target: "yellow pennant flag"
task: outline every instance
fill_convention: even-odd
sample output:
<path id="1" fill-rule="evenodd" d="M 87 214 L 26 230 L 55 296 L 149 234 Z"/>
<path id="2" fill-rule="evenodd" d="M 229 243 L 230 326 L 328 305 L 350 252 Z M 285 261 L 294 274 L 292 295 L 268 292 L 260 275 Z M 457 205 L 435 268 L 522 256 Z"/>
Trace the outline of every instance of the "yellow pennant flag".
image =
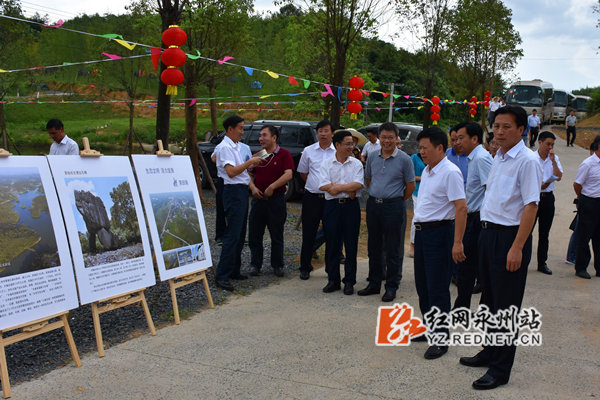
<path id="1" fill-rule="evenodd" d="M 0 73 L 5 73 L 9 71 L 6 70 L 0 69 Z"/>
<path id="2" fill-rule="evenodd" d="M 260 97 L 260 99 L 264 99 L 270 97 L 270 95 L 264 95 Z"/>
<path id="3" fill-rule="evenodd" d="M 275 79 L 279 78 L 279 75 L 278 74 L 273 72 L 269 70 L 264 71 L 270 76 Z"/>
<path id="4" fill-rule="evenodd" d="M 136 44 L 131 44 L 123 40 L 119 39 L 112 39 L 114 40 L 121 45 L 125 47 L 129 50 L 133 50 L 136 46 Z"/>

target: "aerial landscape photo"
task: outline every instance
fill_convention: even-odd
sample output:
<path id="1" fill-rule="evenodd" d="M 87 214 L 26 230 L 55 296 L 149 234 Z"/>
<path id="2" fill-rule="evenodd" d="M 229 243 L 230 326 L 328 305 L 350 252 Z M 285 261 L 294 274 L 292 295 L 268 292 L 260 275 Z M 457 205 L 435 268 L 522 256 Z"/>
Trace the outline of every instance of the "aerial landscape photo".
<path id="1" fill-rule="evenodd" d="M 0 167 L 0 277 L 4 277 L 58 266 L 60 265 L 57 246 L 46 197 L 38 169 L 34 167 Z"/>

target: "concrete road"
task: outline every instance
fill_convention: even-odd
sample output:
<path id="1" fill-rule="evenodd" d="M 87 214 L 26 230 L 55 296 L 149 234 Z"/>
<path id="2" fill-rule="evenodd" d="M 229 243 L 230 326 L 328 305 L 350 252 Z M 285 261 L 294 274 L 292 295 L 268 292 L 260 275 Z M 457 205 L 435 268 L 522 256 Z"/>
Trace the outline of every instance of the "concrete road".
<path id="1" fill-rule="evenodd" d="M 178 326 L 170 326 L 160 330 L 155 337 L 145 335 L 109 349 L 101 360 L 94 353 L 83 357 L 83 367 L 66 366 L 42 377 L 13 387 L 13 399 L 313 399 L 459 399 L 513 399 L 530 398 L 551 399 L 600 398 L 600 278 L 585 280 L 575 277 L 573 267 L 564 263 L 570 231 L 568 227 L 573 215 L 573 181 L 578 164 L 588 155 L 587 150 L 566 147 L 564 141 L 558 140 L 556 151 L 565 169 L 563 180 L 557 184 L 557 209 L 551 236 L 549 266 L 555 274 L 548 276 L 536 271 L 535 244 L 523 307 L 535 306 L 542 314 L 543 346 L 518 348 L 510 383 L 487 393 L 471 389 L 471 383 L 486 371 L 482 368 L 469 368 L 458 364 L 458 357 L 475 354 L 478 348 L 454 347 L 441 359 L 430 361 L 423 359 L 426 343 L 414 343 L 407 347 L 378 347 L 374 345 L 377 309 L 382 304 L 379 297 L 344 296 L 341 292 L 325 295 L 320 289 L 327 283 L 323 269 L 314 272 L 309 281 L 300 281 L 297 276 L 246 296 L 233 297 L 229 303 L 195 315 Z M 418 306 L 411 260 L 406 258 L 404 275 L 397 300 Z M 366 259 L 360 259 L 357 289 L 363 288 L 368 268 Z"/>

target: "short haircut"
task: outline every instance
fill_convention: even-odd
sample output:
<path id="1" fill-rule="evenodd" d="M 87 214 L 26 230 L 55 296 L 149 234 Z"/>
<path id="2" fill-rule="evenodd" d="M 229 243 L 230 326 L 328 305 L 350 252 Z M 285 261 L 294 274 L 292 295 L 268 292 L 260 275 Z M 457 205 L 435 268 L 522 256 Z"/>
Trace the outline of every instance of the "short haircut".
<path id="1" fill-rule="evenodd" d="M 418 134 L 417 139 L 417 143 L 422 139 L 429 139 L 432 144 L 436 147 L 439 145 L 443 145 L 443 150 L 446 151 L 448 147 L 448 138 L 447 134 L 438 127 L 430 127 L 425 129 Z"/>
<path id="2" fill-rule="evenodd" d="M 372 134 L 378 135 L 378 134 L 380 130 L 377 126 L 370 126 L 365 128 L 367 134 L 370 133 L 374 133 Z"/>
<path id="3" fill-rule="evenodd" d="M 223 126 L 226 132 L 227 131 L 229 127 L 234 128 L 241 122 L 245 122 L 243 118 L 237 115 L 233 115 L 224 120 L 223 125 Z"/>
<path id="4" fill-rule="evenodd" d="M 598 150 L 600 146 L 600 135 L 597 135 L 594 140 L 590 146 L 590 150 L 594 151 L 594 152 Z"/>
<path id="5" fill-rule="evenodd" d="M 278 128 L 272 125 L 264 125 L 261 129 L 261 131 L 267 128 L 272 136 L 277 136 L 278 139 L 279 137 L 279 132 Z"/>
<path id="6" fill-rule="evenodd" d="M 317 131 L 322 128 L 329 126 L 332 131 L 333 131 L 333 127 L 332 123 L 328 120 L 322 120 L 317 124 L 316 129 Z"/>
<path id="7" fill-rule="evenodd" d="M 459 129 L 465 128 L 467 133 L 470 138 L 477 137 L 478 139 L 479 144 L 483 143 L 483 131 L 482 126 L 474 122 L 465 122 L 458 125 L 457 126 L 457 133 Z"/>
<path id="8" fill-rule="evenodd" d="M 537 110 L 535 109 L 533 109 L 532 112 L 537 112 Z"/>
<path id="9" fill-rule="evenodd" d="M 517 127 L 521 126 L 526 127 L 527 125 L 527 121 L 528 117 L 526 111 L 522 107 L 518 106 L 511 105 L 507 105 L 499 108 L 495 112 L 496 119 L 498 115 L 509 114 L 514 116 Z"/>
<path id="10" fill-rule="evenodd" d="M 347 130 L 338 130 L 333 136 L 332 143 L 333 141 L 334 147 L 336 143 L 342 143 L 345 137 L 352 136 L 351 132 Z"/>
<path id="11" fill-rule="evenodd" d="M 462 122 L 458 124 L 451 128 L 450 129 L 449 133 L 456 132 L 458 133 L 458 130 L 461 129 L 466 126 L 468 122 Z"/>
<path id="12" fill-rule="evenodd" d="M 399 133 L 398 126 L 391 122 L 385 122 L 379 126 L 378 133 L 379 134 L 383 131 L 392 131 L 394 132 L 396 137 L 398 137 Z"/>
<path id="13" fill-rule="evenodd" d="M 64 126 L 61 120 L 57 119 L 51 119 L 47 122 L 46 127 L 47 130 L 52 129 L 59 130 L 64 128 Z"/>
<path id="14" fill-rule="evenodd" d="M 553 132 L 547 131 L 543 131 L 539 133 L 538 140 L 542 142 L 549 138 L 555 140 L 556 140 L 556 137 Z"/>

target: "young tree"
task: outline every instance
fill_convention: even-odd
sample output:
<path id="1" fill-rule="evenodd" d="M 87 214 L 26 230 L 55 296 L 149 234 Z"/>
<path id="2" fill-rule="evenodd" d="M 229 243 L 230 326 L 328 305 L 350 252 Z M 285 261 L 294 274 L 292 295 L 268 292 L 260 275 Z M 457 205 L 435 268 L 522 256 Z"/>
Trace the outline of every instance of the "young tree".
<path id="1" fill-rule="evenodd" d="M 110 194 L 113 204 L 110 209 L 111 217 L 111 227 L 114 231 L 118 232 L 127 243 L 135 243 L 141 241 L 141 236 L 135 207 L 129 184 L 128 182 L 122 182 L 111 191 Z"/>

